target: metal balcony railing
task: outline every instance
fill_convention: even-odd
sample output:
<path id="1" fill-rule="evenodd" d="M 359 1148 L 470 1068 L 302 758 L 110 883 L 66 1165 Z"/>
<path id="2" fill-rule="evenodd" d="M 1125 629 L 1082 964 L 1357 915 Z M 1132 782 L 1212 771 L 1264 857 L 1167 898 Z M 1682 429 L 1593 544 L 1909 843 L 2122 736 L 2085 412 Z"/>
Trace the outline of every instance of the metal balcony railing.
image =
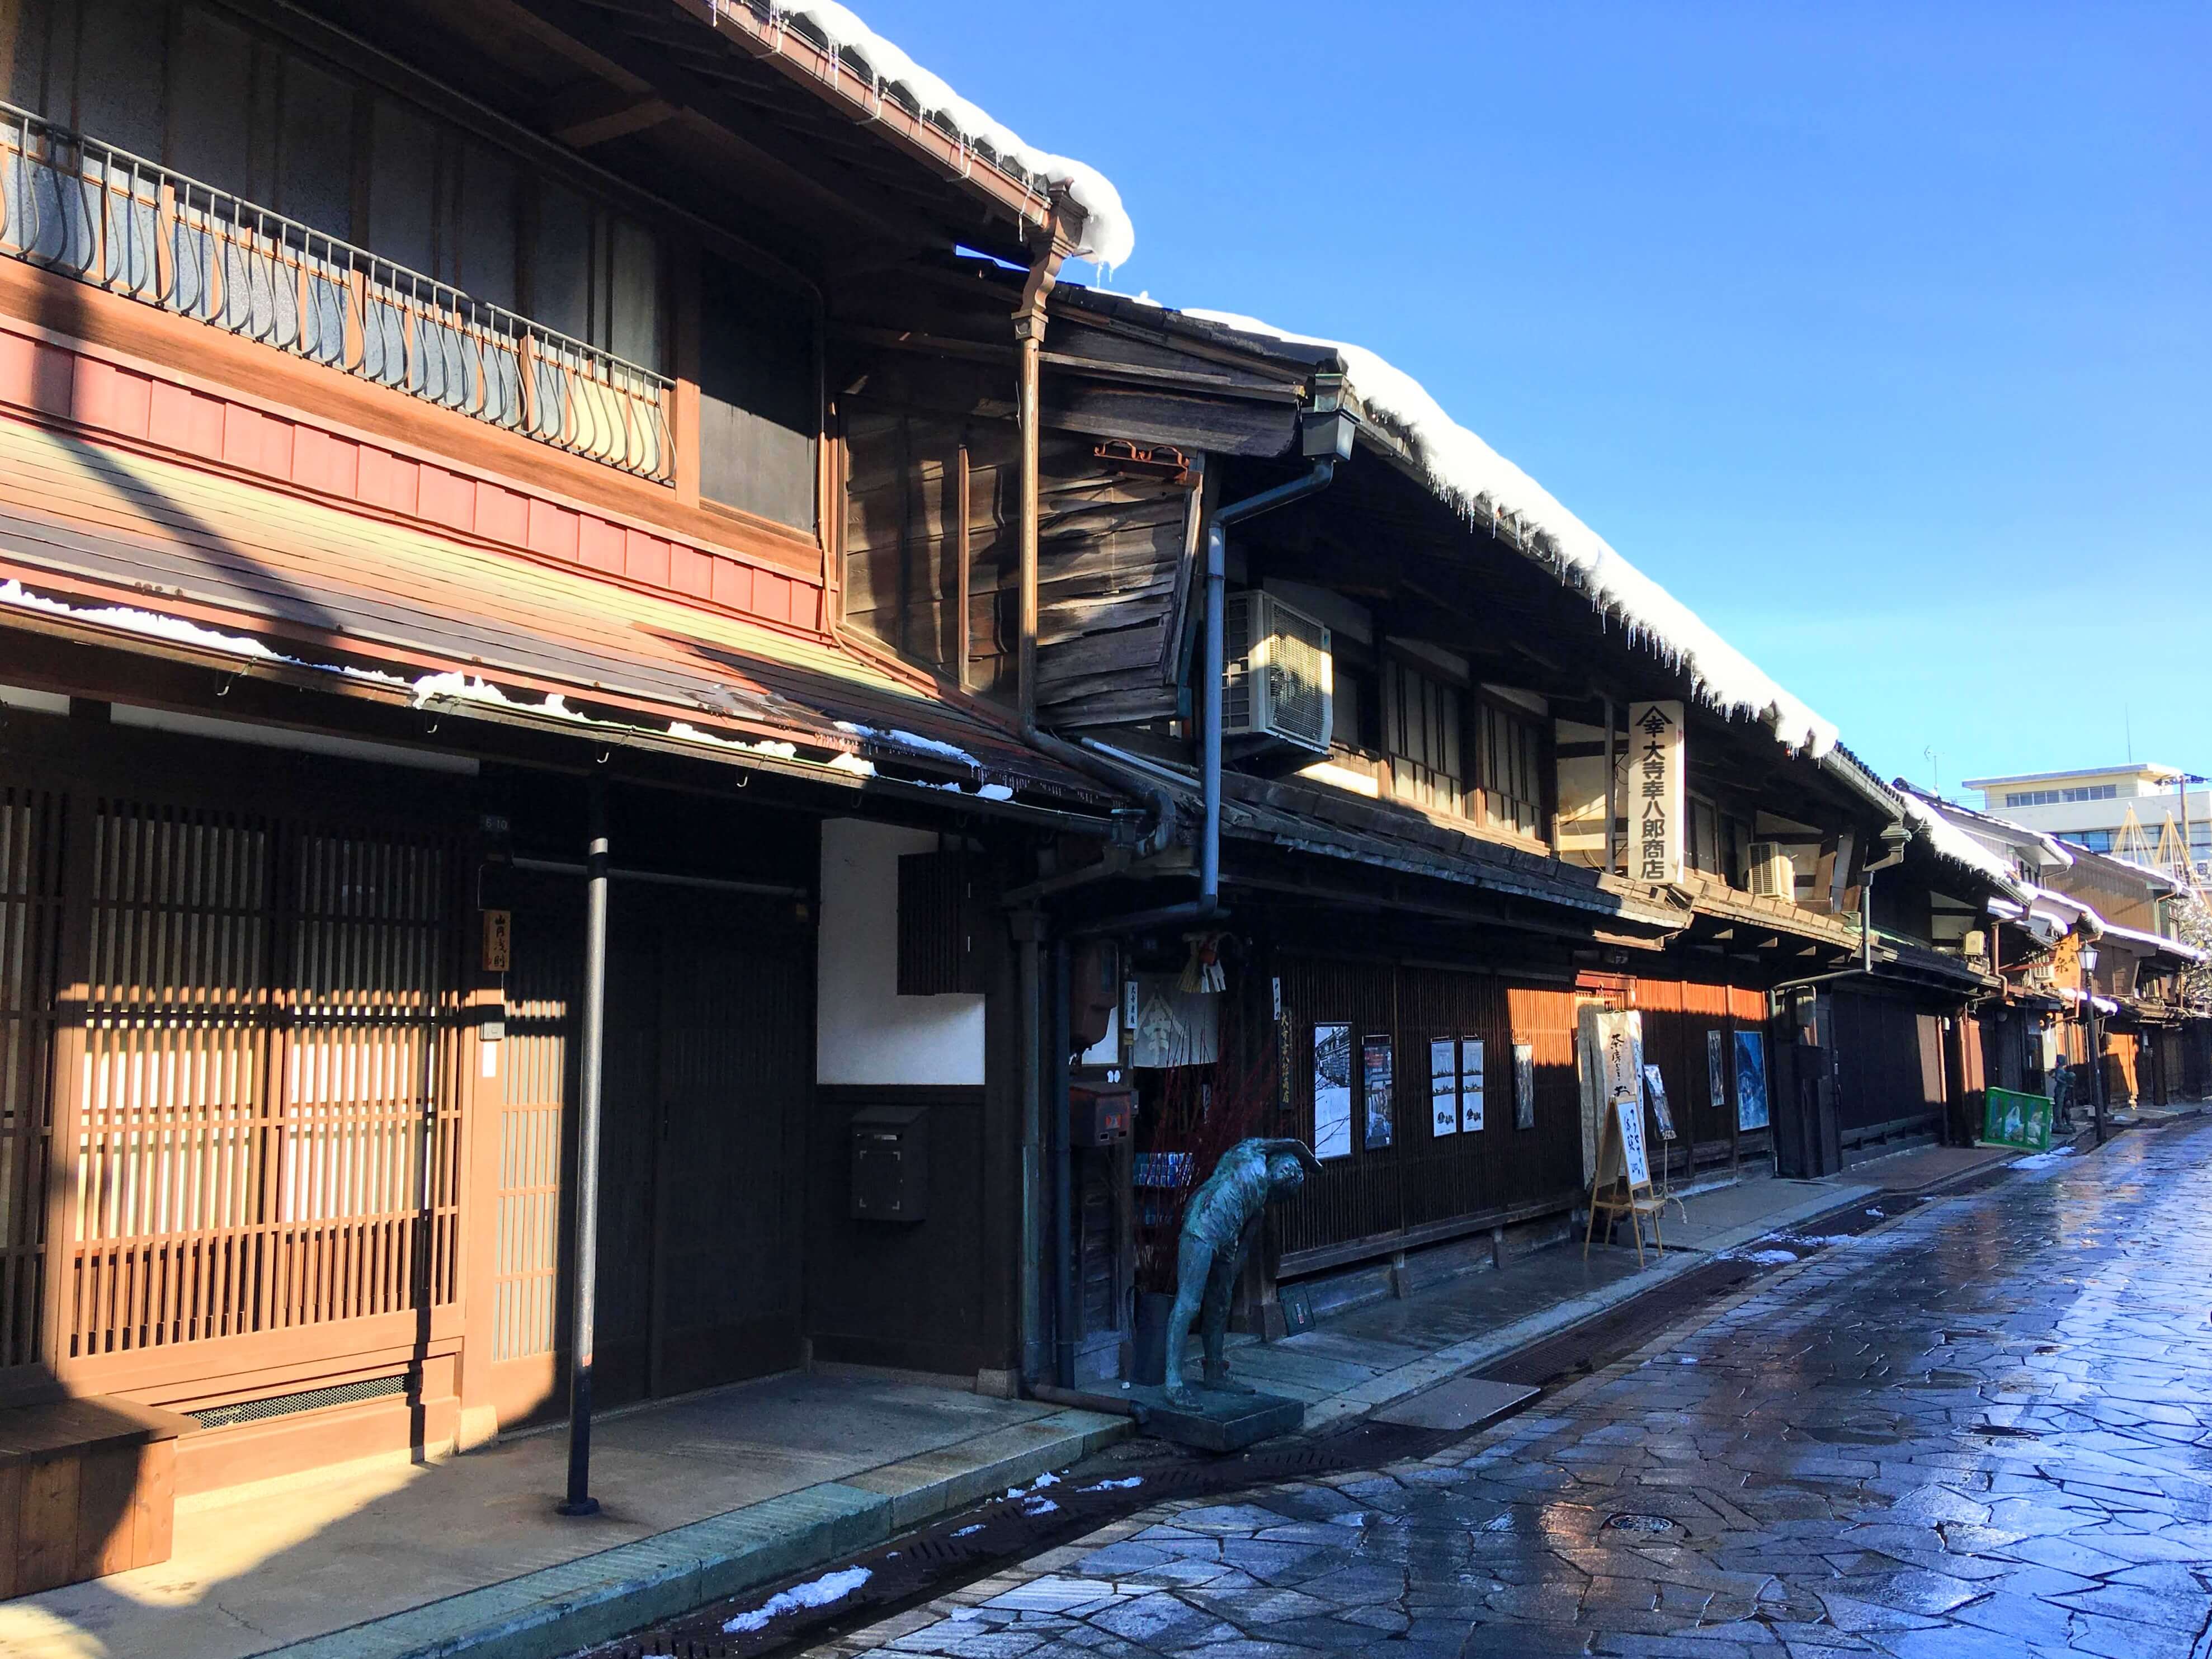
<path id="1" fill-rule="evenodd" d="M 672 382 L 661 375 L 275 213 L 0 102 L 0 254 L 26 261 L 649 479 L 665 482 L 672 476 Z"/>

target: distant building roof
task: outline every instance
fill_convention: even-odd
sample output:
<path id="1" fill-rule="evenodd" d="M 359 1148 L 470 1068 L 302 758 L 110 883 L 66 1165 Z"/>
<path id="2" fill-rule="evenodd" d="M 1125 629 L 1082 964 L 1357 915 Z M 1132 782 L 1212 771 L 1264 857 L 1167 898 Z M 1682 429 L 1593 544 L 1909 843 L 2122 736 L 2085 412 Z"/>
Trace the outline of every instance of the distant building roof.
<path id="1" fill-rule="evenodd" d="M 2185 775 L 2180 769 L 2154 763 L 2126 763 L 2116 766 L 2083 767 L 2030 774 L 2000 775 L 1964 781 L 1964 787 L 1982 789 L 2007 785 L 2027 784 L 2076 778 L 2130 777 L 2148 777 L 2169 781 Z"/>

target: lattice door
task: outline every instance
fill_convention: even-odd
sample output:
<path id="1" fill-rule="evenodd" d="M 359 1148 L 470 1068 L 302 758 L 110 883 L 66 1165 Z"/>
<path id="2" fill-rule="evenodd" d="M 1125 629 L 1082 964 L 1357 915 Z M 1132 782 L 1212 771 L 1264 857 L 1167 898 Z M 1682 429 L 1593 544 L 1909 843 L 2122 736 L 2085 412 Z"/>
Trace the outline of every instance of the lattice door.
<path id="1" fill-rule="evenodd" d="M 447 1000 L 451 849 L 434 838 L 324 832 L 246 812 L 174 809 L 109 801 L 90 816 L 88 994 L 76 1090 L 76 1198 L 63 1319 L 68 1358 L 76 1361 L 220 1338 L 258 1335 L 419 1309 L 454 1297 L 460 1098 L 438 1015 Z"/>

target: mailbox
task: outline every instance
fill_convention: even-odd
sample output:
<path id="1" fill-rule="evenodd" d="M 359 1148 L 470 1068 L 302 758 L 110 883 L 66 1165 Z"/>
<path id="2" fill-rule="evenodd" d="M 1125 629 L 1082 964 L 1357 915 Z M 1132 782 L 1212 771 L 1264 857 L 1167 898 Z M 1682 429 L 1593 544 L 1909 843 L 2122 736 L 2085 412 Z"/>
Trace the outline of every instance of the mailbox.
<path id="1" fill-rule="evenodd" d="M 1133 1092 L 1125 1086 L 1073 1085 L 1070 1087 L 1070 1145 L 1078 1147 L 1107 1147 L 1127 1140 L 1130 1136 L 1133 1106 Z"/>
<path id="2" fill-rule="evenodd" d="M 926 1218 L 928 1187 L 927 1108 L 916 1106 L 878 1106 L 859 1109 L 851 1119 L 851 1215 L 854 1218 L 889 1222 L 915 1222 Z"/>

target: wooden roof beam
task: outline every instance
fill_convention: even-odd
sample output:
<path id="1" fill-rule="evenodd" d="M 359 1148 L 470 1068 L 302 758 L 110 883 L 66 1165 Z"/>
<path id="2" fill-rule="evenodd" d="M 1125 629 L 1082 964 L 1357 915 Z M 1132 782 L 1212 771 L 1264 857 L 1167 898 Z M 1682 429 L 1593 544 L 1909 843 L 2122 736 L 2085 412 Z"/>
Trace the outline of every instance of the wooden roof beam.
<path id="1" fill-rule="evenodd" d="M 611 27 L 605 11 L 576 0 L 504 0 L 503 15 L 598 77 L 643 102 L 656 100 L 670 106 L 669 119 L 692 113 L 714 126 L 724 143 L 773 180 L 806 197 L 812 204 L 888 238 L 933 244 L 945 240 L 946 233 L 913 209 L 862 181 L 776 125 L 733 107 L 733 100 L 696 75 Z"/>
<path id="2" fill-rule="evenodd" d="M 537 124 L 559 142 L 580 151 L 642 131 L 668 121 L 677 114 L 675 106 L 661 98 L 596 80 L 578 82 L 540 107 Z"/>

